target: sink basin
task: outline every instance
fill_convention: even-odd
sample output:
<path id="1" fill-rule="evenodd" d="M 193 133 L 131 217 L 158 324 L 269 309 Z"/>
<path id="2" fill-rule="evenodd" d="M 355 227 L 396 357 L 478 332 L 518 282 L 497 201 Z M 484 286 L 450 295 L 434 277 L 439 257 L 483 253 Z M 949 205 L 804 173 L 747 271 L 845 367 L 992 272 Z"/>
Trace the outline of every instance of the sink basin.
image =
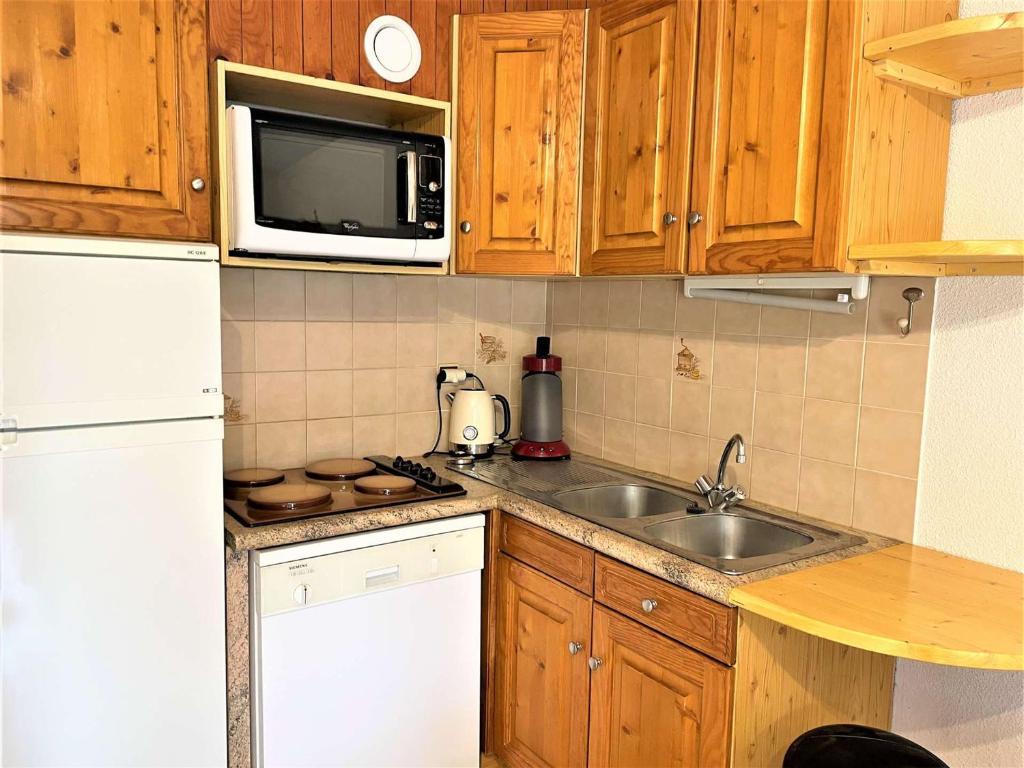
<path id="1" fill-rule="evenodd" d="M 568 462 L 515 462 L 510 459 L 497 459 L 456 470 L 471 477 L 501 487 L 589 521 L 605 529 L 729 575 L 739 575 L 785 564 L 865 543 L 861 537 L 758 510 L 750 505 L 737 505 L 724 512 L 687 513 L 687 507 L 696 502 L 708 503 L 695 493 L 626 474 L 576 458 Z"/>
<path id="2" fill-rule="evenodd" d="M 684 511 L 690 502 L 687 498 L 652 487 L 638 484 L 622 484 L 590 487 L 558 492 L 551 494 L 557 506 L 571 513 L 586 517 L 611 518 L 635 518 Z"/>
<path id="3" fill-rule="evenodd" d="M 815 540 L 811 537 L 767 521 L 730 514 L 712 513 L 671 520 L 646 526 L 643 532 L 648 536 L 680 549 L 720 560 L 737 560 L 781 553 L 809 544 Z"/>

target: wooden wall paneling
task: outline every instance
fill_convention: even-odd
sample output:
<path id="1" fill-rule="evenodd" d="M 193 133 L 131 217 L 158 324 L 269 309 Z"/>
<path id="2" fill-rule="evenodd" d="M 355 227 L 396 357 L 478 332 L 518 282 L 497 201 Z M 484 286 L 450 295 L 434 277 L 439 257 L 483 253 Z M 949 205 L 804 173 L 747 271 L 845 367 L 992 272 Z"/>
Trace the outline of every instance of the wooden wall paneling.
<path id="1" fill-rule="evenodd" d="M 273 68 L 302 74 L 302 48 L 303 44 L 302 27 L 302 4 L 294 0 L 273 0 Z"/>
<path id="2" fill-rule="evenodd" d="M 435 77 L 437 61 L 436 32 L 437 3 L 433 0 L 412 0 L 411 7 L 411 24 L 420 42 L 422 53 L 420 70 L 411 81 L 411 94 L 434 99 L 436 86 Z"/>
<path id="3" fill-rule="evenodd" d="M 506 4 L 505 0 L 484 0 L 483 5 L 483 13 L 500 13 L 506 11 Z"/>
<path id="4" fill-rule="evenodd" d="M 371 67 L 362 50 L 362 39 L 367 27 L 373 19 L 386 13 L 386 7 L 385 0 L 359 0 L 359 47 L 360 53 L 359 58 L 360 68 L 359 84 L 369 87 L 385 89 L 386 83 Z"/>
<path id="5" fill-rule="evenodd" d="M 231 61 L 241 62 L 243 49 L 243 0 L 209 0 L 208 7 L 209 47 L 210 59 L 221 58 Z"/>
<path id="6" fill-rule="evenodd" d="M 332 64 L 332 23 L 331 0 L 302 0 L 302 73 L 311 76 L 329 79 L 333 77 Z"/>
<path id="7" fill-rule="evenodd" d="M 331 0 L 331 46 L 332 50 L 331 69 L 334 81 L 357 84 L 360 80 L 360 61 L 362 57 L 362 30 L 360 26 L 359 7 L 357 0 Z"/>
<path id="8" fill-rule="evenodd" d="M 509 12 L 518 12 L 527 10 L 527 0 L 506 0 L 506 6 L 505 10 Z"/>
<path id="9" fill-rule="evenodd" d="M 527 0 L 526 5 L 526 11 L 541 11 L 550 9 L 548 0 Z"/>
<path id="10" fill-rule="evenodd" d="M 272 67 L 274 58 L 273 45 L 273 3 L 269 0 L 241 0 L 241 33 L 242 39 L 241 58 L 233 60 L 260 67 Z M 210 0 L 212 5 L 218 0 Z"/>
<path id="11" fill-rule="evenodd" d="M 761 768 L 781 765 L 786 749 L 797 736 L 815 727 L 837 723 L 855 723 L 886 729 L 890 728 L 895 658 L 853 648 L 809 635 L 741 610 L 739 621 L 735 675 L 732 768 Z"/>
<path id="12" fill-rule="evenodd" d="M 386 13 L 401 18 L 412 26 L 412 21 L 411 4 L 410 0 L 386 0 L 385 5 Z M 412 93 L 411 80 L 403 83 L 398 83 L 386 82 L 385 86 L 387 90 L 402 93 Z M 419 72 L 411 79 L 414 80 L 419 76 Z"/>
<path id="13" fill-rule="evenodd" d="M 435 93 L 434 98 L 444 101 L 451 100 L 451 74 L 453 45 L 452 36 L 452 16 L 460 13 L 460 0 L 437 0 L 437 6 L 435 18 L 436 27 L 435 50 Z"/>
<path id="14" fill-rule="evenodd" d="M 460 5 L 460 13 L 462 14 L 483 13 L 484 9 L 484 0 L 461 0 Z"/>

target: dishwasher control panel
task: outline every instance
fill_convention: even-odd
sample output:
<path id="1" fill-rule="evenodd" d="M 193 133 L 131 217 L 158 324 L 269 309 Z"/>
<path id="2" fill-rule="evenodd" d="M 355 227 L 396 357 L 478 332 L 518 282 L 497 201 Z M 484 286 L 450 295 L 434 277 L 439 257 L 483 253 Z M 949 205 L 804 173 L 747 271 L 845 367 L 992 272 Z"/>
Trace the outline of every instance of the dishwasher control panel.
<path id="1" fill-rule="evenodd" d="M 357 597 L 379 591 L 481 569 L 484 557 L 484 532 L 481 526 L 315 556 L 258 567 L 258 608 L 260 616 L 267 616 L 317 605 Z"/>

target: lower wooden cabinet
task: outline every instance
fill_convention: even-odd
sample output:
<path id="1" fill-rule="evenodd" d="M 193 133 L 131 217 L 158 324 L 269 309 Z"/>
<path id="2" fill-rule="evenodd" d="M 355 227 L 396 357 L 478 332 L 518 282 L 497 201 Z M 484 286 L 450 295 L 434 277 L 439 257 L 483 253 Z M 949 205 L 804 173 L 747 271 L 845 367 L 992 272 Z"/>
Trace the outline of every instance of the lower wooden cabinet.
<path id="1" fill-rule="evenodd" d="M 732 669 L 595 602 L 590 597 L 554 578 L 501 553 L 496 561 L 496 622 L 493 743 L 497 756 L 509 766 L 581 768 L 585 766 L 697 766 L 715 768 L 728 764 L 728 736 L 732 705 Z"/>
<path id="2" fill-rule="evenodd" d="M 497 628 L 495 684 L 495 752 L 510 766 L 566 767 L 573 768 L 585 766 L 587 761 L 588 696 L 590 683 L 587 661 L 591 629 L 592 599 L 504 555 L 499 555 L 497 563 Z"/>
<path id="3" fill-rule="evenodd" d="M 728 738 L 731 710 L 732 670 L 686 647 L 600 606 L 595 606 L 593 618 L 593 637 L 590 712 L 589 766 L 700 766 L 704 768 L 725 767 L 728 763 Z"/>
<path id="4" fill-rule="evenodd" d="M 717 603 L 508 514 L 498 512 L 490 545 L 488 603 L 496 618 L 488 623 L 487 749 L 512 768 L 561 766 L 599 768 L 780 768 L 789 743 L 809 729 L 832 723 L 854 723 L 890 729 L 895 659 L 815 637 Z M 582 572 L 589 568 L 595 573 L 592 583 Z M 593 597 L 581 591 L 593 587 Z"/>

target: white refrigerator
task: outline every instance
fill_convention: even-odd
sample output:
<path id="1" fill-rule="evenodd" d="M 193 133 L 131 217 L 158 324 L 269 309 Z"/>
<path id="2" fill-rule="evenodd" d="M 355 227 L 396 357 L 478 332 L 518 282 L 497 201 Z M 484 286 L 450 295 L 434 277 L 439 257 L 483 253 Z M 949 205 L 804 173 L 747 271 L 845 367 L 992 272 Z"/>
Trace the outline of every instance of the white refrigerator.
<path id="1" fill-rule="evenodd" d="M 0 591 L 3 624 L 0 636 L 0 766 L 216 766 L 226 764 L 224 550 L 221 478 L 223 437 L 217 249 L 213 245 L 0 234 Z"/>

